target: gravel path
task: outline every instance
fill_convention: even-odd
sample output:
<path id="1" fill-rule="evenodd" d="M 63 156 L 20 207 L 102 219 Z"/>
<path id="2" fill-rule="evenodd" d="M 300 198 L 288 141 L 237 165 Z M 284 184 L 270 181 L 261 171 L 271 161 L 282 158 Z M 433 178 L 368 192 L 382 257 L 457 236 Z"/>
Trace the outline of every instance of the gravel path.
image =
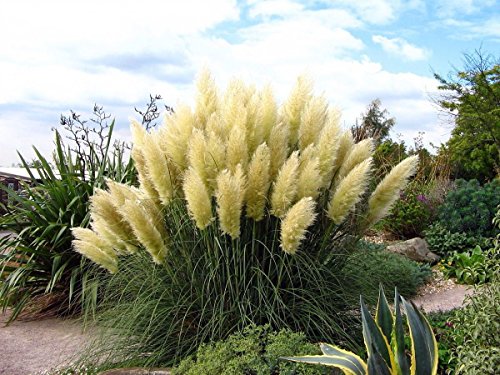
<path id="1" fill-rule="evenodd" d="M 79 322 L 73 320 L 49 319 L 28 322 L 22 321 L 16 321 L 6 327 L 7 314 L 0 314 L 0 375 L 28 375 L 67 364 L 71 359 L 83 346 L 88 338 L 82 331 Z"/>
<path id="2" fill-rule="evenodd" d="M 434 312 L 442 312 L 451 310 L 456 308 L 462 306 L 465 296 L 473 293 L 473 288 L 467 286 L 455 284 L 452 288 L 435 292 L 435 293 L 418 296 L 412 299 L 416 306 L 427 313 Z"/>

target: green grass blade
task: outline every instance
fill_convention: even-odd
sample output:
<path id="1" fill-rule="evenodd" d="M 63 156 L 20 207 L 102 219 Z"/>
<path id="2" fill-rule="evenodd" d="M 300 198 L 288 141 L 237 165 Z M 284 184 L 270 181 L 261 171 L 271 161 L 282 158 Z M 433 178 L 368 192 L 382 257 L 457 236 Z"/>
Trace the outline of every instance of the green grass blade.
<path id="1" fill-rule="evenodd" d="M 380 328 L 386 339 L 389 343 L 391 340 L 391 335 L 393 324 L 393 320 L 392 313 L 389 307 L 383 288 L 382 283 L 379 288 L 379 294 L 377 306 L 375 319 L 377 324 Z"/>

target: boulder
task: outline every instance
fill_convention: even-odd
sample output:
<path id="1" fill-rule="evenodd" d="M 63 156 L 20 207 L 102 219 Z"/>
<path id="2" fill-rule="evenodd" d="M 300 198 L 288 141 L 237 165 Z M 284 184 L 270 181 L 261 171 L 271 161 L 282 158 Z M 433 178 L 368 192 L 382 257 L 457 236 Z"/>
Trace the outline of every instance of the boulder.
<path id="1" fill-rule="evenodd" d="M 412 260 L 420 262 L 436 263 L 440 258 L 438 255 L 430 251 L 427 242 L 421 238 L 417 237 L 412 239 L 402 242 L 397 243 L 387 246 L 387 250 L 393 252 L 403 255 Z"/>

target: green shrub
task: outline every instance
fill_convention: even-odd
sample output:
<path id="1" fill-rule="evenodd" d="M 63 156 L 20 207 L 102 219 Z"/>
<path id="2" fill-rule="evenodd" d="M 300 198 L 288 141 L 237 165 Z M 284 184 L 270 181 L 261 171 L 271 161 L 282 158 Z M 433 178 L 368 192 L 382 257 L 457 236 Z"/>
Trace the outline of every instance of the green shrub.
<path id="1" fill-rule="evenodd" d="M 391 233 L 399 238 L 407 239 L 415 237 L 421 237 L 424 231 L 431 223 L 435 215 L 436 205 L 430 198 L 428 193 L 429 188 L 419 182 L 414 181 L 408 185 L 406 189 L 401 193 L 400 198 L 393 207 L 389 216 L 384 219 L 379 225 L 382 229 Z"/>
<path id="2" fill-rule="evenodd" d="M 500 337 L 498 333 L 500 329 L 500 289 L 500 283 L 497 276 L 493 282 L 479 287 L 473 295 L 466 298 L 465 307 L 457 311 L 451 321 L 452 327 L 452 349 L 448 374 L 496 374 L 500 366 Z"/>
<path id="3" fill-rule="evenodd" d="M 441 225 L 452 233 L 466 233 L 478 237 L 492 237 L 496 235 L 495 228 L 492 223 L 492 220 L 500 203 L 500 180 L 496 179 L 481 186 L 477 180 L 469 180 L 471 181 L 459 180 L 456 181 L 456 188 L 448 193 L 443 204 L 439 208 L 438 218 Z"/>
<path id="4" fill-rule="evenodd" d="M 272 374 L 324 374 L 333 373 L 314 366 L 293 363 L 281 360 L 281 356 L 302 355 L 315 352 L 319 354 L 317 346 L 308 342 L 304 334 L 293 332 L 289 330 L 282 330 L 274 333 L 268 325 L 266 326 L 251 326 L 244 329 L 242 333 L 235 333 L 225 340 L 210 344 L 202 344 L 193 356 L 184 360 L 172 370 L 172 375 L 220 375 L 247 374 L 263 375 Z"/>
<path id="5" fill-rule="evenodd" d="M 426 264 L 421 264 L 413 261 L 399 254 L 396 254 L 385 250 L 385 246 L 364 241 L 360 241 L 356 252 L 351 255 L 343 271 L 347 280 L 346 283 L 352 285 L 351 289 L 353 293 L 352 297 L 357 299 L 359 294 L 363 295 L 365 299 L 371 303 L 375 302 L 378 295 L 378 285 L 382 283 L 386 286 L 386 290 L 393 290 L 396 286 L 401 295 L 408 297 L 414 296 L 417 290 L 431 275 L 430 267 Z"/>
<path id="6" fill-rule="evenodd" d="M 450 370 L 455 367 L 450 361 L 453 348 L 453 339 L 454 329 L 452 321 L 456 313 L 456 309 L 451 311 L 441 312 L 436 312 L 428 314 L 427 317 L 435 335 L 438 345 L 438 353 L 439 357 L 438 366 L 438 374 L 446 375 L 446 370 Z"/>
<path id="7" fill-rule="evenodd" d="M 42 310 L 60 314 L 65 314 L 80 310 L 80 302 L 96 303 L 94 298 L 83 298 L 95 296 L 95 291 L 90 290 L 84 295 L 89 270 L 93 265 L 72 249 L 71 226 L 87 226 L 89 222 L 89 199 L 96 187 L 103 186 L 105 176 L 119 180 L 132 180 L 135 175 L 132 164 L 124 165 L 124 149 L 117 149 L 111 154 L 111 139 L 113 123 L 102 134 L 107 143 L 98 148 L 91 146 L 86 150 L 87 154 L 78 156 L 71 149 L 65 149 L 59 132 L 55 132 L 56 149 L 53 162 L 55 166 L 35 148 L 37 157 L 35 167 L 30 167 L 20 154 L 24 167 L 31 177 L 31 184 L 24 184 L 22 192 L 17 192 L 4 187 L 13 203 L 4 209 L 8 212 L 0 219 L 0 229 L 12 232 L 16 235 L 0 239 L 0 251 L 6 254 L 0 261 L 0 303 L 4 310 L 10 305 L 13 309 L 9 321 L 14 320 L 29 303 L 34 307 L 33 311 Z"/>
<path id="8" fill-rule="evenodd" d="M 455 252 L 462 252 L 475 247 L 477 245 L 484 247 L 488 247 L 490 243 L 489 239 L 483 237 L 479 237 L 465 233 L 453 233 L 442 224 L 440 223 L 434 223 L 425 232 L 425 238 L 431 250 L 442 257 L 446 257 L 451 255 Z"/>

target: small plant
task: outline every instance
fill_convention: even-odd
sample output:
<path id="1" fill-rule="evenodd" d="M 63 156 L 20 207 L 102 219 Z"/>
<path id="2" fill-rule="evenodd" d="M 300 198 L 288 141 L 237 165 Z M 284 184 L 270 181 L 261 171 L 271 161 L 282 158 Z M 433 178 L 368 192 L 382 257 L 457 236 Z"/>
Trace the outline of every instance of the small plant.
<path id="1" fill-rule="evenodd" d="M 361 375 L 368 374 L 373 375 L 390 374 L 437 374 L 438 362 L 438 346 L 430 325 L 426 319 L 413 304 L 406 301 L 395 290 L 394 316 L 390 309 L 381 286 L 379 293 L 379 300 L 377 305 L 375 319 L 370 314 L 361 296 L 361 311 L 363 326 L 363 335 L 368 355 L 367 363 L 355 354 L 325 343 L 320 344 L 323 355 L 283 358 L 297 362 L 326 365 L 342 369 L 347 374 Z M 405 352 L 405 337 L 401 312 L 401 304 L 403 305 L 410 334 L 411 350 L 410 363 Z"/>
<path id="2" fill-rule="evenodd" d="M 320 368 L 316 368 L 306 365 L 280 361 L 280 356 L 301 355 L 319 350 L 316 345 L 308 342 L 304 334 L 284 329 L 278 332 L 273 332 L 270 326 L 252 326 L 246 327 L 241 333 L 236 333 L 230 336 L 225 340 L 210 344 L 204 344 L 199 347 L 195 354 L 184 360 L 172 370 L 172 375 L 222 375 L 245 374 L 307 374 L 311 375 L 331 373 Z"/>
<path id="3" fill-rule="evenodd" d="M 472 285 L 475 284 L 481 284 L 489 282 L 492 278 L 494 273 L 499 271 L 498 267 L 500 260 L 500 254 L 494 249 L 495 248 L 483 251 L 479 245 L 470 251 L 464 252 L 455 252 L 441 263 L 445 277 L 455 277 L 459 283 Z"/>
<path id="4" fill-rule="evenodd" d="M 446 370 L 450 370 L 454 367 L 451 361 L 450 362 L 453 348 L 453 336 L 455 333 L 455 327 L 452 321 L 457 311 L 452 309 L 451 311 L 430 313 L 427 317 L 431 326 L 432 326 L 438 345 L 438 354 L 439 358 L 438 365 L 438 374 L 446 375 Z"/>

